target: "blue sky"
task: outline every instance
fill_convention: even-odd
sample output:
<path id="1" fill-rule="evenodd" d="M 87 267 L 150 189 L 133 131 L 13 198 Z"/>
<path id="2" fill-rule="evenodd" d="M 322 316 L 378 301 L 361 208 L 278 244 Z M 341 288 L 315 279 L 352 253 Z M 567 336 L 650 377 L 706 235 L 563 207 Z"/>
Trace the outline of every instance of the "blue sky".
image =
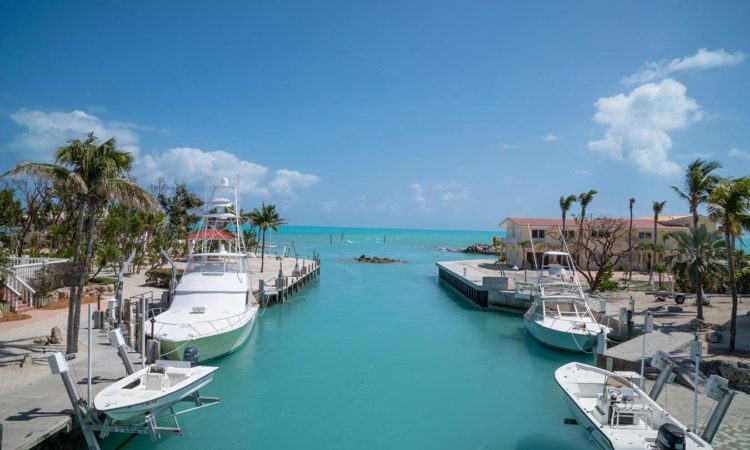
<path id="1" fill-rule="evenodd" d="M 492 230 L 505 216 L 559 216 L 559 195 L 598 189 L 591 211 L 597 215 L 626 215 L 629 197 L 637 197 L 636 214 L 649 215 L 651 200 L 667 200 L 666 213 L 687 212 L 668 186 L 681 182 L 679 170 L 698 155 L 722 162 L 725 176 L 750 174 L 750 60 L 750 5 L 746 2 L 441 2 L 437 1 L 323 2 L 58 2 L 5 1 L 0 8 L 0 171 L 22 159 L 47 160 L 56 146 L 91 129 L 104 139 L 116 135 L 122 147 L 137 153 L 135 175 L 145 185 L 157 178 L 186 181 L 200 190 L 209 168 L 215 176 L 241 177 L 244 207 L 251 207 L 263 200 L 277 203 L 283 215 L 296 225 L 371 226 Z"/>

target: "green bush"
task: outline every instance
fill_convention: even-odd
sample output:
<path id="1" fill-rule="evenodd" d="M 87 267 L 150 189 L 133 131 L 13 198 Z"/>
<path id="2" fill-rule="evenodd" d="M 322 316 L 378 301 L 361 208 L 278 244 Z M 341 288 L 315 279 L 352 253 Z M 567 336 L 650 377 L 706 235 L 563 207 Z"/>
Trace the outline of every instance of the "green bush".
<path id="1" fill-rule="evenodd" d="M 171 279 L 172 275 L 172 270 L 167 268 L 159 268 L 155 269 L 152 269 L 146 272 L 146 284 L 151 286 L 165 289 L 169 288 L 169 283 Z M 183 273 L 183 269 L 177 269 L 177 278 L 179 279 Z"/>
<path id="2" fill-rule="evenodd" d="M 612 291 L 617 291 L 621 289 L 621 287 L 617 280 L 613 280 L 613 270 L 611 267 L 606 269 L 603 273 L 598 286 L 598 290 L 603 292 Z"/>
<path id="3" fill-rule="evenodd" d="M 76 265 L 72 262 L 62 262 L 64 263 L 46 264 L 43 268 L 38 270 L 29 281 L 29 285 L 41 296 L 47 295 L 54 290 L 60 288 L 74 285 L 76 282 Z"/>

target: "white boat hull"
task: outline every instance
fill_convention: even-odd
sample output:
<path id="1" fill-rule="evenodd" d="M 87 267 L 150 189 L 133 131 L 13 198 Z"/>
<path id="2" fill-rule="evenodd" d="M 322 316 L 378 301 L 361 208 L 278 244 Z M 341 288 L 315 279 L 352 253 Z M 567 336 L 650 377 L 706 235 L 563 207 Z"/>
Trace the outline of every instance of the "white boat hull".
<path id="1" fill-rule="evenodd" d="M 711 450 L 712 446 L 693 433 L 631 381 L 622 375 L 580 363 L 568 363 L 555 370 L 555 381 L 564 393 L 567 405 L 577 422 L 599 447 L 606 450 L 642 450 L 654 448 L 658 439 L 660 428 L 668 423 L 672 426 L 683 431 L 685 436 L 684 450 Z M 614 380 L 608 385 L 610 379 Z"/>
<path id="2" fill-rule="evenodd" d="M 537 322 L 528 318 L 524 317 L 525 327 L 533 337 L 544 344 L 548 346 L 567 351 L 580 353 L 591 352 L 596 343 L 596 334 L 591 334 L 575 333 L 558 331 L 541 325 Z"/>
<path id="3" fill-rule="evenodd" d="M 178 389 L 163 395 L 150 392 L 134 391 L 131 396 L 125 398 L 118 396 L 118 392 L 124 392 L 119 382 L 105 389 L 97 395 L 94 401 L 94 407 L 99 411 L 105 414 L 114 421 L 135 423 L 144 421 L 145 416 L 165 406 L 174 404 L 198 391 L 212 381 L 216 367 L 201 367 L 205 370 L 201 373 L 194 372 L 191 376 L 191 380 Z M 125 378 L 137 380 L 145 369 Z M 138 398 L 143 398 L 143 401 L 135 403 Z M 121 403 L 127 403 L 125 406 L 117 407 Z"/>
<path id="4" fill-rule="evenodd" d="M 578 406 L 570 397 L 566 395 L 566 402 L 577 423 L 581 426 L 589 436 L 598 446 L 600 448 L 604 450 L 615 450 L 609 439 L 601 432 L 600 427 L 591 420 Z"/>
<path id="5" fill-rule="evenodd" d="M 187 347 L 194 346 L 198 347 L 199 359 L 201 363 L 221 357 L 230 353 L 238 349 L 248 338 L 252 330 L 257 314 L 253 313 L 244 324 L 227 331 L 184 340 L 174 340 L 164 337 L 157 337 L 160 343 L 162 356 L 164 359 L 175 360 L 182 360 L 184 351 Z"/>

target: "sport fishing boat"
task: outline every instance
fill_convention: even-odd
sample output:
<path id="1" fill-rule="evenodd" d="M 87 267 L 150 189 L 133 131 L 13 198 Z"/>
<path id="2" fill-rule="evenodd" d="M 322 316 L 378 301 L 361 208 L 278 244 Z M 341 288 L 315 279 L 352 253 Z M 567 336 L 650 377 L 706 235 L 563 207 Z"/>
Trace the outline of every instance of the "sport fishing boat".
<path id="1" fill-rule="evenodd" d="M 577 422 L 592 438 L 600 448 L 607 450 L 673 450 L 694 449 L 711 450 L 713 447 L 673 417 L 634 383 L 625 377 L 593 366 L 573 362 L 558 368 L 555 373 L 555 380 L 566 395 L 566 401 Z"/>
<path id="2" fill-rule="evenodd" d="M 533 294 L 533 303 L 524 316 L 525 326 L 532 336 L 548 346 L 572 352 L 590 352 L 596 344 L 597 336 L 601 332 L 606 336 L 612 329 L 598 323 L 592 312 L 584 295 L 572 257 L 568 252 L 558 251 L 546 251 L 542 256 L 537 267 L 537 284 Z"/>
<path id="3" fill-rule="evenodd" d="M 252 283 L 246 259 L 246 251 L 240 224 L 238 191 L 236 187 L 230 185 L 228 179 L 222 178 L 221 183 L 214 187 L 211 201 L 207 203 L 197 232 L 188 236 L 190 243 L 190 251 L 184 274 L 175 288 L 174 296 L 168 309 L 155 317 L 152 337 L 160 342 L 161 354 L 164 359 L 181 360 L 186 348 L 196 347 L 201 362 L 217 358 L 235 350 L 245 342 L 251 332 L 258 310 L 252 291 Z M 234 235 L 226 229 L 236 230 Z"/>
<path id="4" fill-rule="evenodd" d="M 146 416 L 164 411 L 187 397 L 198 395 L 198 391 L 212 381 L 217 367 L 201 366 L 191 367 L 190 362 L 157 361 L 157 363 L 148 366 L 122 379 L 103 389 L 94 399 L 94 406 L 96 410 L 105 414 L 113 421 L 122 422 L 143 422 Z"/>

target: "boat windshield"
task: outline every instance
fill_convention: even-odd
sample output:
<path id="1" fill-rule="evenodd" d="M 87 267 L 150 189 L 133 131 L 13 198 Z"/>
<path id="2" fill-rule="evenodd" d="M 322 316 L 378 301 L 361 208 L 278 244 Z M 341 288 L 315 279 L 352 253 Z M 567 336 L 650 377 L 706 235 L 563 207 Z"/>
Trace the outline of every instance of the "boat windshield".
<path id="1" fill-rule="evenodd" d="M 195 273 L 213 274 L 230 273 L 241 273 L 245 271 L 245 263 L 243 255 L 229 254 L 230 255 L 212 254 L 199 254 L 190 256 L 184 274 Z"/>

